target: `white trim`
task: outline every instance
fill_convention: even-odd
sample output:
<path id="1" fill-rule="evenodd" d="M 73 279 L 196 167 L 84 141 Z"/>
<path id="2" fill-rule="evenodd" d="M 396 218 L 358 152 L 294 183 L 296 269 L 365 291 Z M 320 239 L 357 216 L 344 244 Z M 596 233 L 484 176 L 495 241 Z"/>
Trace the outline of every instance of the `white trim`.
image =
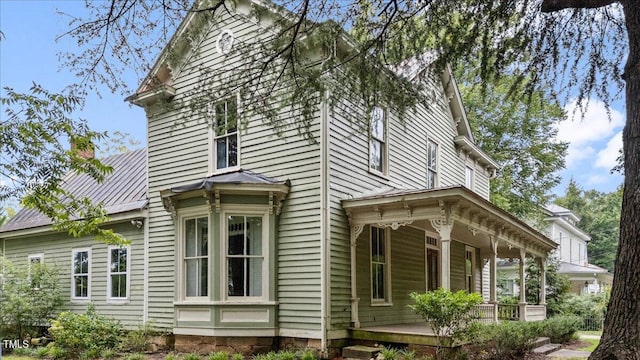
<path id="1" fill-rule="evenodd" d="M 331 94 L 326 90 L 325 98 L 320 105 L 321 117 L 320 148 L 321 179 L 320 187 L 321 209 L 320 225 L 321 239 L 320 245 L 321 261 L 320 277 L 321 285 L 321 352 L 326 354 L 329 323 L 331 311 L 331 287 L 330 244 L 331 240 L 330 231 L 330 213 L 329 209 L 330 205 L 330 174 L 329 169 L 330 163 L 329 116 L 327 100 Z"/>
<path id="2" fill-rule="evenodd" d="M 131 297 L 130 292 L 131 268 L 131 246 L 122 246 L 110 245 L 107 249 L 107 286 L 106 293 L 107 303 L 114 303 L 116 304 L 127 303 Z M 111 252 L 114 250 L 119 250 L 121 249 L 126 250 L 126 270 L 124 274 L 126 277 L 126 297 L 113 297 L 111 292 L 112 288 L 112 275 L 114 275 L 111 270 Z M 122 273 L 115 273 L 118 274 Z"/>
<path id="3" fill-rule="evenodd" d="M 314 330 L 302 330 L 296 329 L 280 328 L 278 332 L 278 336 L 285 337 L 305 338 L 310 339 L 322 339 L 322 331 Z"/>
<path id="4" fill-rule="evenodd" d="M 427 136 L 426 143 L 426 155 L 425 157 L 426 163 L 425 184 L 427 189 L 438 188 L 440 184 L 440 157 L 441 149 L 440 142 L 429 136 Z M 429 162 L 429 146 L 430 142 L 434 144 L 436 149 L 435 164 L 435 169 L 431 170 Z M 429 171 L 433 171 L 435 175 L 433 187 L 431 188 L 429 186 Z"/>
<path id="5" fill-rule="evenodd" d="M 370 232 L 368 240 L 369 244 L 369 270 L 370 304 L 372 306 L 393 306 L 392 295 L 391 266 L 391 232 L 389 227 L 379 227 L 371 225 L 369 228 Z M 385 239 L 384 240 L 385 252 L 384 273 L 385 299 L 374 299 L 373 286 L 372 282 L 373 270 L 372 244 L 372 236 L 374 229 L 378 229 L 383 230 Z"/>
<path id="6" fill-rule="evenodd" d="M 472 292 L 477 292 L 476 285 L 476 268 L 477 264 L 476 257 L 477 257 L 476 248 L 471 246 L 465 245 L 465 273 L 464 277 L 465 283 L 465 290 L 467 286 L 467 279 L 468 275 L 466 272 L 466 267 L 467 253 L 470 252 L 471 254 L 471 288 L 467 290 L 471 293 Z"/>
<path id="7" fill-rule="evenodd" d="M 185 237 L 183 232 L 184 228 L 183 222 L 188 219 L 201 218 L 207 218 L 207 222 L 209 229 L 208 233 L 211 238 L 211 220 L 208 208 L 207 206 L 196 206 L 194 207 L 182 208 L 177 211 L 178 216 L 175 224 L 177 240 L 176 243 L 176 285 L 177 300 L 180 301 L 193 301 L 200 302 L 209 301 L 212 295 L 211 286 L 211 270 L 208 274 L 208 296 L 186 297 L 186 273 L 184 257 L 186 244 Z M 211 264 L 212 242 L 209 238 L 208 245 L 208 269 L 211 269 Z"/>
<path id="8" fill-rule="evenodd" d="M 173 327 L 173 335 L 182 335 L 205 336 L 245 337 L 273 337 L 278 336 L 278 330 L 273 328 L 257 329 L 249 329 L 245 328 L 239 329 L 222 329 L 183 327 Z"/>
<path id="9" fill-rule="evenodd" d="M 225 55 L 225 56 L 229 54 L 230 53 L 232 48 L 235 41 L 235 38 L 232 31 L 228 29 L 223 29 L 218 36 L 215 43 L 216 50 L 218 54 Z M 229 48 L 227 49 L 223 48 L 220 44 L 222 38 L 225 34 L 231 37 Z"/>
<path id="10" fill-rule="evenodd" d="M 221 298 L 224 303 L 243 303 L 247 302 L 256 303 L 264 303 L 269 301 L 269 293 L 270 281 L 272 274 L 269 273 L 270 256 L 269 247 L 271 240 L 269 237 L 270 227 L 268 206 L 262 205 L 233 205 L 223 205 L 220 217 L 220 248 L 220 268 L 220 274 L 222 274 L 221 289 Z M 227 255 L 228 249 L 228 225 L 227 221 L 229 216 L 258 217 L 262 217 L 262 242 L 261 246 L 262 250 L 262 274 L 262 283 L 261 296 L 228 296 L 228 259 Z"/>
<path id="11" fill-rule="evenodd" d="M 144 220 L 143 249 L 143 324 L 149 320 L 149 254 L 149 218 Z M 147 169 L 147 174 L 149 173 Z"/>
<path id="12" fill-rule="evenodd" d="M 239 94 L 232 95 L 211 103 L 211 110 L 209 116 L 209 121 L 207 122 L 209 129 L 209 139 L 208 143 L 209 147 L 208 161 L 209 161 L 208 169 L 209 176 L 233 172 L 237 171 L 241 169 L 241 137 L 240 124 L 241 126 L 240 115 L 241 111 L 240 106 L 240 95 Z M 227 134 L 225 128 L 225 135 L 220 136 L 216 136 L 215 132 L 216 122 L 216 112 L 215 108 L 217 103 L 224 102 L 225 103 L 234 98 L 235 95 L 236 113 L 236 144 L 237 148 L 236 151 L 237 157 L 235 166 L 229 166 L 218 169 L 217 166 L 217 157 L 216 140 L 219 138 L 229 137 L 233 135 Z M 227 163 L 228 161 L 228 147 L 227 149 Z"/>
<path id="13" fill-rule="evenodd" d="M 465 179 L 464 186 L 471 190 L 474 190 L 475 186 L 475 168 L 474 166 L 467 163 L 465 165 Z"/>
<path id="14" fill-rule="evenodd" d="M 368 169 L 370 173 L 386 178 L 389 176 L 389 142 L 388 119 L 388 112 L 383 108 L 379 106 L 375 106 L 372 110 L 368 117 L 368 150 Z M 381 171 L 371 167 L 371 160 L 372 142 L 375 140 L 380 142 L 382 147 L 382 158 L 380 159 L 381 165 Z M 372 118 L 373 112 L 379 110 L 382 112 L 383 132 L 382 140 L 373 136 L 372 125 Z"/>
<path id="15" fill-rule="evenodd" d="M 72 302 L 77 301 L 83 302 L 91 300 L 91 294 L 92 272 L 92 248 L 72 248 L 71 265 L 71 272 L 70 270 L 71 278 L 71 298 Z M 75 296 L 75 280 L 74 263 L 76 254 L 81 253 L 82 251 L 87 253 L 87 279 L 87 297 L 81 297 Z M 84 273 L 80 275 L 85 275 Z"/>

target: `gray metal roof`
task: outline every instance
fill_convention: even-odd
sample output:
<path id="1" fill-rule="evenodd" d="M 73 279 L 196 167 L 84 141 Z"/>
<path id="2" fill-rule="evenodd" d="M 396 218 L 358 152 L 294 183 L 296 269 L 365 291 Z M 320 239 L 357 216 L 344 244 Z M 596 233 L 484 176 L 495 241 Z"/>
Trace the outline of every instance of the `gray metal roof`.
<path id="1" fill-rule="evenodd" d="M 85 174 L 70 173 L 63 180 L 63 188 L 78 197 L 87 197 L 95 204 L 102 202 L 108 214 L 111 215 L 144 208 L 148 202 L 146 191 L 146 149 L 140 149 L 131 152 L 110 156 L 100 161 L 114 168 L 113 172 L 105 177 L 104 182 L 98 183 L 92 178 Z M 51 220 L 36 210 L 23 208 L 1 228 L 0 232 L 6 232 L 42 226 L 51 224 Z"/>
<path id="2" fill-rule="evenodd" d="M 592 264 L 588 264 L 585 266 L 570 263 L 566 262 L 560 262 L 560 267 L 559 265 L 558 273 L 564 274 L 569 273 L 607 273 L 608 270 Z"/>
<path id="3" fill-rule="evenodd" d="M 198 182 L 181 186 L 171 188 L 171 191 L 175 193 L 179 193 L 202 189 L 206 190 L 210 190 L 217 184 L 265 184 L 269 185 L 274 184 L 280 184 L 290 186 L 289 180 L 281 181 L 273 179 L 261 174 L 246 170 L 237 170 L 239 171 L 215 175 L 205 178 Z"/>

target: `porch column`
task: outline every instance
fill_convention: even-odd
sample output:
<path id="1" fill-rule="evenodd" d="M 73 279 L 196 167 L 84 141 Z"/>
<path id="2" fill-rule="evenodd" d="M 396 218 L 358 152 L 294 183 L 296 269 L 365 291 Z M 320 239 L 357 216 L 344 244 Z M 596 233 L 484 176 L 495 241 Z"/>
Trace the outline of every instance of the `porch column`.
<path id="1" fill-rule="evenodd" d="M 447 216 L 447 219 L 431 220 L 431 224 L 438 233 L 440 237 L 441 247 L 440 276 L 440 287 L 447 290 L 451 290 L 450 281 L 450 269 L 451 239 L 452 223 Z"/>
<path id="2" fill-rule="evenodd" d="M 498 312 L 497 289 L 497 249 L 498 241 L 495 235 L 489 235 L 491 249 L 490 262 L 490 299 L 489 303 L 493 305 L 493 322 L 496 323 L 498 322 Z"/>
<path id="3" fill-rule="evenodd" d="M 520 248 L 520 253 L 519 276 L 520 278 L 520 300 L 519 304 L 520 320 L 522 321 L 526 321 L 526 292 L 525 269 L 525 263 L 526 253 L 524 248 Z"/>
<path id="4" fill-rule="evenodd" d="M 357 240 L 358 236 L 362 233 L 363 229 L 363 225 L 359 225 L 355 226 L 351 226 L 350 237 L 350 246 L 351 268 L 351 299 L 350 297 L 351 305 L 351 326 L 354 328 L 359 328 L 360 326 L 358 310 L 358 305 L 359 299 L 357 295 L 357 284 L 356 261 L 356 250 Z"/>
<path id="5" fill-rule="evenodd" d="M 546 305 L 546 267 L 547 263 L 546 258 L 540 258 L 540 263 L 539 261 L 540 269 L 540 291 L 539 304 L 542 305 Z"/>

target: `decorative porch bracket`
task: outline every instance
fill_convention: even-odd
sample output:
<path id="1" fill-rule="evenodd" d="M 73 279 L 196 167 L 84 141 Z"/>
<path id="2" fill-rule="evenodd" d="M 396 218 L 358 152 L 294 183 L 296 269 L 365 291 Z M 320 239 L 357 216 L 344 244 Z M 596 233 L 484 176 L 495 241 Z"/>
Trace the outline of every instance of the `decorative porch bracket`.
<path id="1" fill-rule="evenodd" d="M 364 229 L 364 225 L 356 225 L 350 227 L 350 246 L 351 268 L 351 296 L 350 300 L 351 304 L 351 326 L 354 328 L 359 328 L 360 326 L 358 311 L 358 307 L 359 299 L 357 293 L 357 285 L 356 258 L 357 252 L 356 254 L 357 239 Z"/>

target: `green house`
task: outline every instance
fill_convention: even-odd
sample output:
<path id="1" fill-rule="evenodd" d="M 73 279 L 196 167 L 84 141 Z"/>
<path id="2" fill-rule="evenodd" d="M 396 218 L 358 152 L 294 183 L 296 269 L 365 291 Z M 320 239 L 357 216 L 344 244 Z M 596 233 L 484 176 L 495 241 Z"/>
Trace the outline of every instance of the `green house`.
<path id="1" fill-rule="evenodd" d="M 81 311 L 89 300 L 102 312 L 133 326 L 147 321 L 175 336 L 176 349 L 208 352 L 214 349 L 249 351 L 290 346 L 315 348 L 330 356 L 343 345 L 377 339 L 402 343 L 433 344 L 433 336 L 409 308 L 409 293 L 443 288 L 482 293 L 486 302 L 477 308 L 485 322 L 497 322 L 499 309 L 496 299 L 496 258 L 529 256 L 543 262 L 556 246 L 553 241 L 489 202 L 489 182 L 499 166 L 475 144 L 451 71 L 436 72 L 419 61 L 406 63 L 395 72 L 416 83 L 424 82 L 433 102 L 420 104 L 403 119 L 389 106 L 382 105 L 370 111 L 348 99 L 321 103 L 312 115 L 307 135 L 285 128 L 278 136 L 272 125 L 259 115 L 244 116 L 240 95 L 214 98 L 200 111 L 180 106 L 208 82 L 225 80 L 207 78 L 202 69 L 224 69 L 239 61 L 233 48 L 257 42 L 276 16 L 274 12 L 253 13 L 256 2 L 242 0 L 208 15 L 191 11 L 139 89 L 127 100 L 144 108 L 148 127 L 147 149 L 107 158 L 116 171 L 102 185 L 69 182 L 80 193 L 105 203 L 112 222 L 108 225 L 132 241 L 126 249 L 108 247 L 89 238 L 76 239 L 51 231 L 48 221 L 31 210 L 22 210 L 0 230 L 2 255 L 19 264 L 38 260 L 62 266 L 66 275 L 60 283 L 69 294 L 66 308 Z M 545 318 L 544 296 L 540 304 L 521 303 L 508 310 L 524 321 Z M 346 41 L 336 43 L 336 57 L 351 45 Z M 283 118 L 295 116 L 294 110 L 283 108 L 276 116 Z M 222 131 L 211 124 L 222 124 Z"/>

